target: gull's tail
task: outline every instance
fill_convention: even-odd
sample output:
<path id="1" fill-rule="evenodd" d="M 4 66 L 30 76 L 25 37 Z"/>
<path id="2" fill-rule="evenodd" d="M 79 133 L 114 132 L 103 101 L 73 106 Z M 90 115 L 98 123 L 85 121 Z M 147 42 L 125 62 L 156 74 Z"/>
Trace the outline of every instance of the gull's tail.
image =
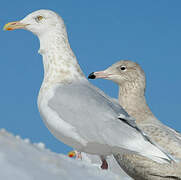
<path id="1" fill-rule="evenodd" d="M 167 163 L 176 162 L 180 161 L 178 160 L 173 157 L 161 147 L 155 143 L 140 129 L 138 127 L 135 122 L 131 117 L 119 116 L 120 121 L 121 120 L 136 130 L 140 135 L 141 136 L 137 139 L 136 137 L 135 140 L 128 144 L 133 147 L 134 145 L 134 150 L 132 151 L 127 152 L 130 153 L 141 155 L 146 157 L 158 163 Z M 121 156 L 121 153 L 117 153 L 120 154 Z"/>
<path id="2" fill-rule="evenodd" d="M 168 152 L 161 147 L 155 143 L 142 131 L 138 128 L 138 132 L 139 130 L 143 136 L 145 140 L 147 140 L 150 145 L 151 145 L 149 149 L 149 146 L 148 149 L 144 149 L 144 153 L 137 153 L 139 154 L 147 157 L 154 161 L 158 162 L 159 163 L 164 163 L 179 162 L 179 160 L 170 155 Z"/>

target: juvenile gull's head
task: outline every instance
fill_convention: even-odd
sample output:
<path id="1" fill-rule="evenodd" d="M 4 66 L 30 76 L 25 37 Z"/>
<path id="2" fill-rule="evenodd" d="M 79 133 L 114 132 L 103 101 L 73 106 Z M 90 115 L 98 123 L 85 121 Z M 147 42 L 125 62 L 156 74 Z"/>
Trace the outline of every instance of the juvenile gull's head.
<path id="1" fill-rule="evenodd" d="M 102 78 L 106 79 L 111 80 L 120 86 L 131 87 L 136 87 L 140 88 L 145 89 L 145 76 L 144 72 L 140 66 L 136 63 L 128 60 L 121 60 L 112 65 L 105 70 L 101 71 L 94 72 L 89 75 L 90 80 L 91 79 Z"/>

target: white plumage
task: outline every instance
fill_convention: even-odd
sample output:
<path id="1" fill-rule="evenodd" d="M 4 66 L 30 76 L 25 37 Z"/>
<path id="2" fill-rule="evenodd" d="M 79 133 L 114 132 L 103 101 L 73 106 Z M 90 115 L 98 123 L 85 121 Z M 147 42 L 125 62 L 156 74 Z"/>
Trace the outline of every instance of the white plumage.
<path id="1" fill-rule="evenodd" d="M 38 105 L 40 113 L 46 125 L 52 133 L 53 135 L 66 144 L 78 150 L 92 154 L 97 154 L 103 157 L 112 154 L 123 153 L 123 152 L 140 154 L 159 162 L 166 162 L 171 161 L 171 157 L 166 153 L 161 150 L 144 135 L 141 130 L 138 129 L 134 120 L 130 120 L 129 115 L 124 111 L 120 105 L 107 96 L 100 90 L 89 83 L 83 74 L 71 49 L 68 40 L 64 23 L 60 16 L 49 10 L 40 10 L 32 13 L 27 16 L 22 20 L 15 24 L 10 23 L 6 27 L 13 28 L 19 23 L 19 28 L 23 28 L 32 32 L 37 35 L 40 41 L 40 48 L 39 53 L 43 56 L 44 72 L 44 79 L 40 91 L 38 99 Z M 117 118 L 121 114 L 128 118 L 123 119 Z"/>

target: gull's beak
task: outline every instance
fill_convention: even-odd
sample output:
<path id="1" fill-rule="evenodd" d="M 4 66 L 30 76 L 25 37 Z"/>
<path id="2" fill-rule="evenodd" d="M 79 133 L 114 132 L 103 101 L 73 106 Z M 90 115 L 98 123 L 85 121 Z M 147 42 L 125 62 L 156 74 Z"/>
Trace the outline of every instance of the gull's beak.
<path id="1" fill-rule="evenodd" d="M 107 78 L 112 74 L 110 74 L 104 71 L 99 71 L 97 72 L 93 72 L 89 74 L 88 78 L 91 79 L 104 78 L 106 79 Z"/>
<path id="2" fill-rule="evenodd" d="M 28 24 L 21 23 L 20 21 L 16 21 L 14 22 L 10 22 L 6 24 L 3 28 L 5 30 L 9 30 L 7 31 L 18 29 L 24 29 Z"/>

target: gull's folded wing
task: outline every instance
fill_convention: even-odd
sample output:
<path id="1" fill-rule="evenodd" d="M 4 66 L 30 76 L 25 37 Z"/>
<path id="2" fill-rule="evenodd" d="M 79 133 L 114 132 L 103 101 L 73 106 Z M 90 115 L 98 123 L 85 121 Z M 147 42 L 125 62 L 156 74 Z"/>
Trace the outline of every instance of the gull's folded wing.
<path id="1" fill-rule="evenodd" d="M 79 82 L 73 83 L 66 85 L 60 85 L 56 87 L 54 95 L 49 101 L 48 106 L 54 111 L 64 120 L 74 128 L 81 138 L 85 139 L 87 142 L 103 144 L 107 146 L 112 148 L 113 154 L 114 151 L 123 150 L 127 151 L 128 153 L 133 152 L 149 157 L 155 157 L 170 160 L 169 156 L 145 138 L 143 133 L 141 133 L 136 124 L 132 125 L 129 123 L 122 121 L 117 117 L 121 115 L 128 118 L 129 116 L 120 105 L 107 96 L 100 90 L 96 88 L 87 81 L 84 80 Z"/>

